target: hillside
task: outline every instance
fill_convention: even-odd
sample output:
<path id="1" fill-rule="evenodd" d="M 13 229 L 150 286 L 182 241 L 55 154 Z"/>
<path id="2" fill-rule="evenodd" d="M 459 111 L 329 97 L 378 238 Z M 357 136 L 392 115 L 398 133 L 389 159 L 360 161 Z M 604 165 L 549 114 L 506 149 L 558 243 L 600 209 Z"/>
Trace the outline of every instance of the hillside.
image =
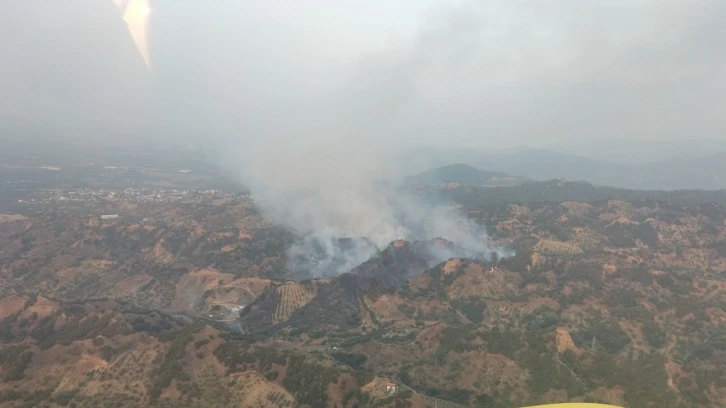
<path id="1" fill-rule="evenodd" d="M 380 403 L 381 398 L 359 392 L 364 385 L 378 380 L 371 373 L 349 369 L 324 356 L 306 355 L 285 342 L 252 342 L 237 339 L 204 323 L 156 312 L 128 308 L 125 304 L 103 301 L 69 304 L 40 297 L 14 297 L 0 300 L 4 312 L 12 308 L 11 314 L 5 316 L 0 325 L 3 343 L 0 353 L 2 364 L 0 388 L 0 405 L 10 407 L 54 407 L 63 406 L 86 407 L 139 407 L 153 405 L 163 407 L 287 407 L 300 406 L 322 407 L 350 400 Z M 416 403 L 416 398 L 409 394 L 408 399 Z M 391 406 L 384 401 L 378 406 Z"/>
<path id="2" fill-rule="evenodd" d="M 108 297 L 127 300 L 144 307 L 175 308 L 203 301 L 205 296 L 238 290 L 236 295 L 251 301 L 255 294 L 254 279 L 284 276 L 285 270 L 284 249 L 290 237 L 288 232 L 269 223 L 245 196 L 195 194 L 182 196 L 164 193 L 168 201 L 159 200 L 160 191 L 143 193 L 105 196 L 101 205 L 93 195 L 77 197 L 64 201 L 38 199 L 34 205 L 49 210 L 40 214 L 7 219 L 16 221 L 0 223 L 0 238 L 4 244 L 0 249 L 0 295 L 31 292 L 64 300 L 83 300 L 89 298 Z M 120 219 L 107 221 L 100 219 L 100 214 L 118 214 Z"/>
<path id="3" fill-rule="evenodd" d="M 333 296 L 327 291 L 318 292 L 321 299 L 336 299 L 326 308 L 301 308 L 290 316 L 290 325 L 278 325 L 277 336 L 314 349 L 332 344 L 340 350 L 338 358 L 396 379 L 424 393 L 468 406 L 525 406 L 554 400 L 597 401 L 632 407 L 667 407 L 721 405 L 725 399 L 723 376 L 716 371 L 725 355 L 720 347 L 724 305 L 725 208 L 721 207 L 702 213 L 665 207 L 636 206 L 622 201 L 609 201 L 597 205 L 573 202 L 527 207 L 512 205 L 482 214 L 500 236 L 519 248 L 519 255 L 496 264 L 456 258 L 430 268 L 397 289 L 374 290 L 354 275 L 344 275 L 329 282 L 331 288 L 346 288 L 348 296 Z M 344 321 L 335 314 L 320 314 L 328 309 L 354 311 L 359 318 Z"/>
<path id="4" fill-rule="evenodd" d="M 722 192 L 649 192 L 596 187 L 586 184 L 554 181 L 507 187 L 429 187 L 419 192 L 452 198 L 471 220 L 488 227 L 494 244 L 515 250 L 516 256 L 502 260 L 469 259 L 453 243 L 440 239 L 422 242 L 396 241 L 351 271 L 336 277 L 291 281 L 286 270 L 286 248 L 295 233 L 279 227 L 260 213 L 247 195 L 192 192 L 177 200 L 172 192 L 140 194 L 106 192 L 91 199 L 46 201 L 38 191 L 32 204 L 8 202 L 0 219 L 0 367 L 0 407 L 188 406 L 415 407 L 435 406 L 520 407 L 559 401 L 590 401 L 630 407 L 725 406 L 726 318 L 726 204 Z M 118 220 L 99 220 L 103 213 L 120 213 Z M 397 385 L 397 392 L 389 395 L 384 388 L 389 381 Z M 40 214 L 26 206 L 44 208 Z"/>

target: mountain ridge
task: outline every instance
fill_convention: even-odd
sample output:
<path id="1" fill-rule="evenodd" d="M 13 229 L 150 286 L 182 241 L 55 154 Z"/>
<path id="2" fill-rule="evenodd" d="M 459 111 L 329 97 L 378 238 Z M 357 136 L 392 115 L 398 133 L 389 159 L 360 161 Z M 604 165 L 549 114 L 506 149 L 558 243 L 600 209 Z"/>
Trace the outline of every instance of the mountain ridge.
<path id="1" fill-rule="evenodd" d="M 435 166 L 444 166 L 448 163 L 461 163 L 475 167 L 486 167 L 489 171 L 503 173 L 522 178 L 540 181 L 555 179 L 563 179 L 571 181 L 585 181 L 598 185 L 622 188 L 660 190 L 673 190 L 695 188 L 713 190 L 726 188 L 726 179 L 719 176 L 726 171 L 726 152 L 711 154 L 697 158 L 679 159 L 635 165 L 609 162 L 543 148 L 518 148 L 493 152 L 481 151 L 462 151 L 452 150 L 433 154 L 424 149 L 414 154 L 405 155 L 400 159 L 404 166 L 419 166 L 424 163 Z"/>
<path id="2" fill-rule="evenodd" d="M 529 180 L 520 177 L 516 177 L 506 173 L 482 170 L 470 165 L 463 163 L 455 163 L 425 171 L 412 176 L 405 177 L 402 184 L 409 185 L 439 185 L 449 183 L 455 183 L 459 185 L 470 186 L 504 186 L 517 184 Z"/>

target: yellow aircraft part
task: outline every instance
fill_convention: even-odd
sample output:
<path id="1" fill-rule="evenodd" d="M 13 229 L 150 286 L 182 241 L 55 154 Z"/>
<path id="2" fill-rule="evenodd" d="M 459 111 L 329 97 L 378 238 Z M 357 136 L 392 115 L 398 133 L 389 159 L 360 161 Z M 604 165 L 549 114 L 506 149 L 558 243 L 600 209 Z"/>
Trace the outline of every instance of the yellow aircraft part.
<path id="1" fill-rule="evenodd" d="M 550 404 L 527 407 L 523 408 L 622 408 L 611 405 L 600 404 L 588 403 L 562 403 L 560 404 Z"/>

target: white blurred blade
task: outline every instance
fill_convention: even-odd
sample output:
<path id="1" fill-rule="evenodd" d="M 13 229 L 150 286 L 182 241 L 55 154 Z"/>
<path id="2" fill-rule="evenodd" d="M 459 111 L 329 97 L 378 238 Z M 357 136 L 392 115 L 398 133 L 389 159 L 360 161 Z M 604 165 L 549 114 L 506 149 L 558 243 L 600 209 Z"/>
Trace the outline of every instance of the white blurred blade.
<path id="1" fill-rule="evenodd" d="M 148 33 L 149 19 L 151 11 L 148 0 L 113 0 L 115 4 L 119 9 L 139 52 L 143 59 L 147 68 L 151 71 L 151 64 L 148 45 Z"/>

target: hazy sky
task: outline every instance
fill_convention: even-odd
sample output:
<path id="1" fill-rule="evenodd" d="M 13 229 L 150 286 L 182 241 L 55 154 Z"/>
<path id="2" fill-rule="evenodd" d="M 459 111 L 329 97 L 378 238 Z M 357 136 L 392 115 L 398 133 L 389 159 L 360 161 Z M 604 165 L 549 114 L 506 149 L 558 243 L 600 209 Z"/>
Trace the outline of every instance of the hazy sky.
<path id="1" fill-rule="evenodd" d="M 117 141 L 127 139 L 173 146 L 189 140 L 210 148 L 216 158 L 251 188 L 258 204 L 285 224 L 304 233 L 335 254 L 338 236 L 366 237 L 380 245 L 397 238 L 419 239 L 465 234 L 477 245 L 488 245 L 477 228 L 467 228 L 457 216 L 435 211 L 416 199 L 383 192 L 373 180 L 389 179 L 406 171 L 398 160 L 390 160 L 397 150 L 424 145 L 459 149 L 609 138 L 650 139 L 724 138 L 726 94 L 726 0 L 503 0 L 499 1 L 399 0 L 151 0 L 147 41 L 151 73 L 134 44 L 116 0 L 5 0 L 0 13 L 0 130 L 17 136 L 29 129 L 77 144 L 80 137 Z"/>
<path id="2" fill-rule="evenodd" d="M 248 146 L 256 141 L 268 147 L 270 140 L 324 144 L 332 140 L 342 144 L 364 141 L 372 150 L 408 143 L 460 146 L 531 143 L 553 140 L 613 137 L 652 138 L 724 137 L 726 90 L 726 24 L 726 2 L 719 0 L 526 1 L 366 0 L 272 0 L 263 2 L 247 0 L 151 0 L 150 51 L 154 72 L 148 75 L 113 0 L 7 1 L 0 16 L 0 115 L 77 130 L 90 123 L 122 133 L 126 129 L 164 130 L 168 134 L 190 133 L 205 140 L 223 134 Z"/>

